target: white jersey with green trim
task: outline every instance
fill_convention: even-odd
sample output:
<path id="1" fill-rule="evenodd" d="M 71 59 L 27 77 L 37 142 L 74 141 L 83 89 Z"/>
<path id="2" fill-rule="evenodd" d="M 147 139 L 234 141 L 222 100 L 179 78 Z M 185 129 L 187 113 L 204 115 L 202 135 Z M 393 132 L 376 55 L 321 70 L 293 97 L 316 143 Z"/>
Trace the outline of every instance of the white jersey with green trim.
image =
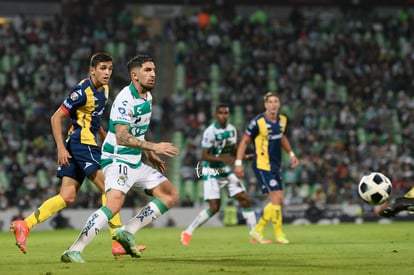
<path id="1" fill-rule="evenodd" d="M 148 129 L 150 122 L 152 107 L 152 96 L 150 92 L 147 91 L 146 98 L 141 98 L 138 92 L 132 84 L 123 88 L 116 97 L 112 105 L 110 114 L 109 127 L 107 135 L 102 146 L 102 151 L 101 164 L 102 168 L 115 161 L 124 163 L 132 167 L 138 167 L 141 163 L 141 157 L 142 151 L 134 148 L 118 145 L 116 141 L 115 130 L 115 124 L 121 124 L 128 125 L 130 129 L 129 133 L 141 140 L 143 140 Z"/>
<path id="2" fill-rule="evenodd" d="M 220 155 L 230 155 L 234 153 L 234 149 L 237 144 L 237 131 L 235 127 L 231 124 L 227 124 L 226 128 L 222 128 L 215 122 L 208 126 L 203 133 L 203 139 L 202 137 L 201 147 L 204 149 L 209 149 L 212 154 L 217 156 Z M 216 162 L 210 162 L 204 161 L 203 164 L 204 167 L 217 168 L 223 168 L 229 166 L 224 163 Z"/>

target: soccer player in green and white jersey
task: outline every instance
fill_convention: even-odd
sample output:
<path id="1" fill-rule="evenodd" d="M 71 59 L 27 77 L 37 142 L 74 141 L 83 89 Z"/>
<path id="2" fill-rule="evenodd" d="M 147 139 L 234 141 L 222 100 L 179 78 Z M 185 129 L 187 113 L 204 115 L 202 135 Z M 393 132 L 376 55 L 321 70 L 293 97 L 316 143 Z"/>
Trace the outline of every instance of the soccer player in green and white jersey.
<path id="1" fill-rule="evenodd" d="M 140 209 L 137 215 L 130 220 L 121 228 L 114 231 L 112 237 L 121 244 L 128 254 L 134 257 L 141 257 L 141 251 L 135 246 L 134 234 L 141 228 L 154 221 L 175 205 L 178 200 L 178 192 L 172 184 L 163 174 L 165 170 L 165 163 L 156 155 L 159 154 L 171 157 L 179 153 L 179 149 L 169 142 L 152 143 L 144 139 L 150 122 L 152 103 L 151 91 L 155 84 L 156 72 L 153 59 L 147 55 L 139 55 L 128 61 L 128 70 L 131 80 L 130 84 L 122 89 L 115 99 L 111 109 L 109 126 L 109 130 L 103 145 L 101 163 L 105 178 L 105 187 L 107 199 L 106 204 L 94 212 L 88 219 L 78 238 L 69 249 L 65 251 L 61 257 L 62 262 L 69 262 L 84 263 L 81 254 L 86 246 L 99 232 L 109 219 L 119 212 L 124 202 L 126 194 L 133 186 L 144 189 L 146 193 L 155 197 L 147 205 Z M 140 160 L 143 152 L 155 168 L 145 164 Z"/>
<path id="2" fill-rule="evenodd" d="M 220 210 L 221 202 L 220 190 L 225 188 L 229 196 L 237 200 L 242 208 L 242 214 L 245 219 L 250 232 L 256 226 L 256 217 L 254 212 L 251 207 L 251 203 L 243 185 L 233 172 L 231 165 L 233 165 L 235 158 L 235 152 L 237 145 L 237 130 L 232 124 L 228 123 L 229 113 L 229 108 L 226 104 L 221 104 L 216 107 L 215 114 L 215 122 L 205 129 L 202 140 L 202 156 L 203 164 L 201 176 L 202 176 L 204 189 L 204 199 L 209 202 L 209 208 L 202 210 L 185 231 L 182 232 L 180 241 L 184 245 L 189 245 L 194 231 L 205 223 Z"/>

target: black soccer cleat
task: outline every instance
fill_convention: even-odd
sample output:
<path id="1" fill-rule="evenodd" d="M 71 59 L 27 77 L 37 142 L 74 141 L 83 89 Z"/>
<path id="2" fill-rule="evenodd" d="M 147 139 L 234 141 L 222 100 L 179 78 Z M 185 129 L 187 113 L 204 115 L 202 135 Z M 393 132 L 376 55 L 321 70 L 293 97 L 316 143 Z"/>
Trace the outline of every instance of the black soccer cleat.
<path id="1" fill-rule="evenodd" d="M 397 198 L 395 202 L 384 209 L 379 213 L 380 216 L 388 218 L 389 217 L 393 217 L 397 214 L 402 211 L 414 211 L 414 198 L 413 198 L 399 197 L 401 198 Z"/>

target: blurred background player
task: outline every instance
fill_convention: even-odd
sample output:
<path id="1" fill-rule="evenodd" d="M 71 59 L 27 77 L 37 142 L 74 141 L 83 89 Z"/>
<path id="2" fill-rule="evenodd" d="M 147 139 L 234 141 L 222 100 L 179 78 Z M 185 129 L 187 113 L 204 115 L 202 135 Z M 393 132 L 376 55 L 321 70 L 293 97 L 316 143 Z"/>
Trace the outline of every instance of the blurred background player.
<path id="1" fill-rule="evenodd" d="M 251 120 L 239 145 L 236 157 L 235 166 L 235 173 L 239 178 L 244 176 L 244 170 L 242 162 L 246 151 L 247 145 L 252 141 L 254 146 L 253 168 L 262 193 L 268 195 L 270 202 L 264 207 L 262 216 L 255 227 L 250 233 L 251 237 L 260 243 L 264 243 L 263 234 L 265 226 L 271 221 L 273 226 L 276 242 L 280 244 L 288 244 L 289 242 L 282 230 L 282 211 L 283 197 L 282 174 L 282 149 L 289 153 L 291 168 L 298 166 L 299 162 L 291 148 L 289 141 L 286 135 L 287 131 L 287 116 L 278 113 L 281 105 L 279 98 L 276 93 L 270 92 L 264 96 L 264 102 L 265 112 L 261 113 Z"/>
<path id="2" fill-rule="evenodd" d="M 250 232 L 256 226 L 256 217 L 244 187 L 240 181 L 235 175 L 231 166 L 234 162 L 237 143 L 237 129 L 231 124 L 227 122 L 230 114 L 229 108 L 226 104 L 221 104 L 216 107 L 215 114 L 215 122 L 206 128 L 203 134 L 201 147 L 202 147 L 201 159 L 203 162 L 202 177 L 204 189 L 204 200 L 209 202 L 209 209 L 203 209 L 183 233 L 182 231 L 180 240 L 183 245 L 189 245 L 194 231 L 205 223 L 220 210 L 221 202 L 221 189 L 225 189 L 228 195 L 238 201 L 242 209 L 242 214 L 245 219 Z"/>
<path id="3" fill-rule="evenodd" d="M 104 176 L 100 168 L 101 153 L 96 137 L 98 132 L 103 140 L 106 134 L 101 125 L 101 121 L 109 94 L 108 84 L 112 74 L 113 68 L 112 57 L 105 53 L 96 53 L 90 58 L 89 77 L 82 80 L 76 85 L 51 117 L 51 126 L 54 139 L 57 147 L 58 161 L 59 168 L 56 175 L 61 179 L 61 186 L 59 194 L 45 201 L 38 209 L 23 220 L 13 220 L 9 229 L 15 234 L 16 244 L 22 253 L 27 253 L 26 242 L 31 228 L 43 222 L 59 211 L 75 202 L 76 195 L 86 176 L 104 193 Z M 113 241 L 111 250 L 115 257 L 126 253 L 119 243 Z M 67 139 L 63 141 L 62 126 L 69 116 L 71 122 L 71 126 L 68 132 Z M 120 218 L 118 214 L 109 223 L 111 232 L 121 226 Z M 102 196 L 103 204 L 106 196 Z"/>
<path id="4" fill-rule="evenodd" d="M 80 234 L 71 247 L 62 254 L 61 261 L 68 262 L 84 263 L 81 254 L 86 246 L 90 243 L 108 221 L 121 210 L 127 193 L 132 187 L 144 189 L 146 193 L 154 197 L 149 203 L 139 210 L 138 214 L 123 226 L 112 233 L 112 237 L 120 243 L 129 255 L 136 258 L 141 256 L 141 250 L 135 246 L 134 234 L 141 228 L 153 222 L 175 205 L 178 200 L 178 192 L 172 184 L 163 174 L 165 170 L 165 162 L 156 155 L 159 154 L 171 157 L 179 153 L 178 148 L 168 142 L 153 143 L 145 140 L 145 136 L 150 123 L 152 107 L 152 96 L 151 91 L 155 85 L 156 75 L 156 69 L 153 59 L 147 55 L 138 55 L 130 60 L 127 65 L 131 83 L 120 91 L 113 103 L 110 115 L 109 130 L 102 146 L 102 165 L 105 176 L 106 204 L 94 212 L 88 219 Z M 142 152 L 155 168 L 145 164 L 141 160 Z"/>

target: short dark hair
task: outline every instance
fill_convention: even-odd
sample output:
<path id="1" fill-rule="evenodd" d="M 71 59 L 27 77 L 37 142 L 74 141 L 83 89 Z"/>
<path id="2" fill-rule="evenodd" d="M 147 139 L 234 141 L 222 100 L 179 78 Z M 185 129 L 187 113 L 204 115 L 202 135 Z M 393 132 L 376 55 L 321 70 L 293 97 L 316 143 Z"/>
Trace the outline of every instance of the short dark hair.
<path id="1" fill-rule="evenodd" d="M 146 54 L 140 54 L 132 58 L 128 61 L 127 66 L 128 72 L 131 72 L 132 69 L 136 67 L 142 67 L 143 63 L 150 62 L 154 62 L 154 59 L 150 56 Z"/>
<path id="2" fill-rule="evenodd" d="M 226 108 L 230 109 L 228 105 L 224 103 L 220 103 L 216 106 L 215 110 L 216 114 L 218 112 L 220 108 Z"/>
<path id="3" fill-rule="evenodd" d="M 109 55 L 109 54 L 101 52 L 98 52 L 93 55 L 90 60 L 90 66 L 96 68 L 97 65 L 102 62 L 108 62 L 113 61 L 112 56 Z"/>

